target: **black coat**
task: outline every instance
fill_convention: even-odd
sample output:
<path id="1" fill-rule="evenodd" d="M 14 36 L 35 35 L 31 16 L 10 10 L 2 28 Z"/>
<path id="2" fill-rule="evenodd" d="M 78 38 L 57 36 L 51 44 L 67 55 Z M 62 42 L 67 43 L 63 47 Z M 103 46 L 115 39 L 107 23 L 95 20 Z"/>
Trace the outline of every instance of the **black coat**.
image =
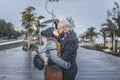
<path id="1" fill-rule="evenodd" d="M 63 70 L 63 80 L 74 80 L 76 75 L 78 71 L 76 61 L 77 52 L 78 46 L 78 40 L 75 32 L 73 31 L 71 31 L 70 34 L 67 35 L 64 40 L 61 41 L 61 58 L 65 60 L 66 61 L 71 63 L 71 66 L 68 70 L 64 69 Z"/>

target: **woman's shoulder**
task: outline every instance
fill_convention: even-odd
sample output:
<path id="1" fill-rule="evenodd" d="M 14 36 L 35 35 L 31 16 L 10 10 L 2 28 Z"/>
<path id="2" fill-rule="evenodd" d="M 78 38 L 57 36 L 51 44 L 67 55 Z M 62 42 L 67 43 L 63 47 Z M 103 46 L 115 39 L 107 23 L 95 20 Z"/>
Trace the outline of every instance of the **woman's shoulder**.
<path id="1" fill-rule="evenodd" d="M 54 42 L 58 41 L 57 40 L 56 38 L 52 37 L 48 37 L 47 40 L 49 42 L 53 41 Z"/>
<path id="2" fill-rule="evenodd" d="M 47 48 L 56 48 L 56 42 L 54 38 L 53 38 L 47 41 Z"/>

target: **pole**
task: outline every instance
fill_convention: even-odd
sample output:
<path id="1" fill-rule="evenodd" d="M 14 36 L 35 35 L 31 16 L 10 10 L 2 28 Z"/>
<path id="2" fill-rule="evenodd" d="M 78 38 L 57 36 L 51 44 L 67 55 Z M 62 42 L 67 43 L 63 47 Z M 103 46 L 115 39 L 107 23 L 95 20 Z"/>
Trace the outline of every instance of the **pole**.
<path id="1" fill-rule="evenodd" d="M 48 13 L 52 15 L 52 20 L 57 16 L 55 15 L 53 9 L 52 12 L 49 11 L 47 7 L 49 1 L 50 2 L 54 1 L 58 2 L 58 0 L 48 0 L 45 5 L 45 8 Z M 52 21 L 52 26 L 53 28 L 54 24 Z"/>
<path id="2" fill-rule="evenodd" d="M 54 12 L 52 9 L 52 20 L 54 19 L 54 14 L 53 16 Z M 52 22 L 52 28 L 54 25 L 54 23 Z"/>

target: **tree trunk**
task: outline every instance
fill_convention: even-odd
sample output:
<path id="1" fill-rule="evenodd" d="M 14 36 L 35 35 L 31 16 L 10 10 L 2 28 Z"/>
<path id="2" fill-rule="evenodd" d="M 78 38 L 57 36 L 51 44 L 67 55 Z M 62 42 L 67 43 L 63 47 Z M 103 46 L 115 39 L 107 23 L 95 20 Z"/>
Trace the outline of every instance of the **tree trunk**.
<path id="1" fill-rule="evenodd" d="M 113 34 L 111 36 L 112 46 L 111 50 L 113 50 L 113 43 L 114 39 Z"/>
<path id="2" fill-rule="evenodd" d="M 40 35 L 38 35 L 37 40 L 38 44 L 41 44 L 42 40 Z"/>
<path id="3" fill-rule="evenodd" d="M 30 38 L 29 40 L 30 37 L 28 35 L 27 40 L 27 44 L 28 52 L 30 49 Z"/>
<path id="4" fill-rule="evenodd" d="M 115 43 L 115 53 L 117 53 L 118 45 L 118 40 L 116 38 Z"/>
<path id="5" fill-rule="evenodd" d="M 30 50 L 31 40 L 31 36 L 28 36 L 27 43 L 28 51 L 32 51 Z"/>
<path id="6" fill-rule="evenodd" d="M 106 38 L 104 36 L 104 46 L 106 46 Z"/>

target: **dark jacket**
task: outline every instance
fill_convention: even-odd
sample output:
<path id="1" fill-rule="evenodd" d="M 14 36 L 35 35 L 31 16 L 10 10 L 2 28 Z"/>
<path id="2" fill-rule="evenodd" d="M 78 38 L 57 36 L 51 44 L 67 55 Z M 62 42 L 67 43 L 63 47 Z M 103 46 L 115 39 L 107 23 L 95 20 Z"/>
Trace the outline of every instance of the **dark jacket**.
<path id="1" fill-rule="evenodd" d="M 76 61 L 77 52 L 78 46 L 78 40 L 75 32 L 73 31 L 71 31 L 65 38 L 65 39 L 61 41 L 61 58 L 65 60 L 66 61 L 71 63 L 71 67 L 68 69 L 63 69 L 63 80 L 74 80 L 76 75 L 78 71 Z"/>

